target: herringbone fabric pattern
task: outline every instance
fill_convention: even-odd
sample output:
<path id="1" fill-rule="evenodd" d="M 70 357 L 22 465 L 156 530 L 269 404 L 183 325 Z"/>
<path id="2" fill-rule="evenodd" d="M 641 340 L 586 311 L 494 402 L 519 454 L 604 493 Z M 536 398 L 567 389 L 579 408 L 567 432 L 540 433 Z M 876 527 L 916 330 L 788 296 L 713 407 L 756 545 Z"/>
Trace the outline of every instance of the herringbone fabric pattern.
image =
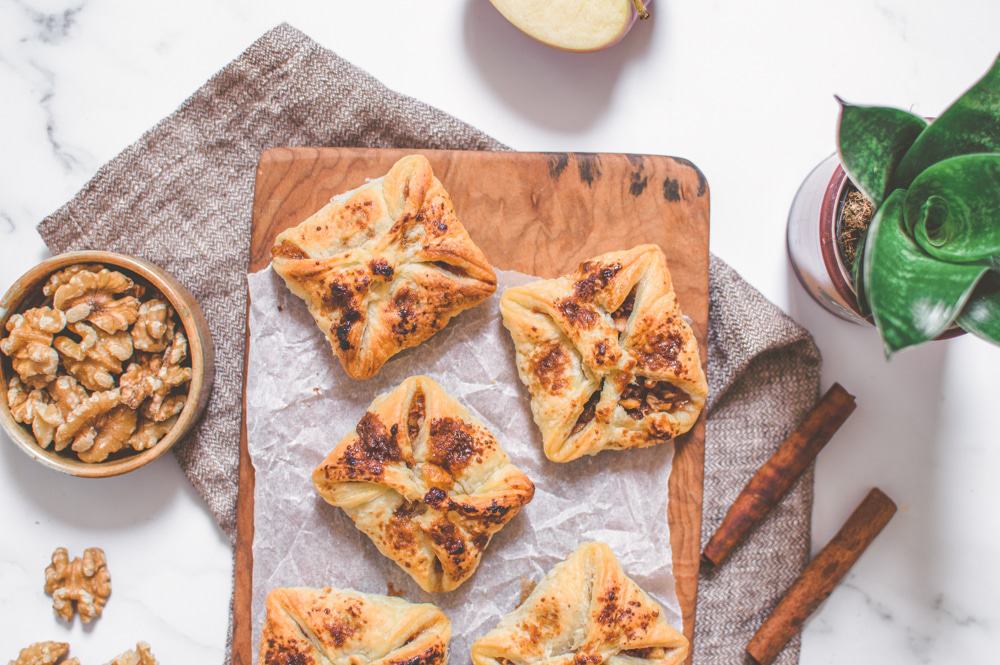
<path id="1" fill-rule="evenodd" d="M 217 356 L 217 376 L 209 408 L 196 433 L 175 452 L 185 472 L 230 538 L 234 536 L 246 298 L 245 284 L 255 167 L 261 151 L 272 146 L 333 145 L 459 149 L 504 149 L 497 141 L 440 111 L 391 90 L 288 25 L 281 25 L 266 34 L 201 88 L 177 110 L 106 165 L 75 198 L 42 222 L 38 229 L 52 252 L 99 248 L 141 256 L 160 264 L 184 282 L 200 300 L 213 332 Z M 719 260 L 712 259 L 709 376 L 711 387 L 706 466 L 705 534 L 710 533 L 755 466 L 769 454 L 818 395 L 819 357 L 808 335 Z M 742 548 L 717 578 L 702 579 L 695 662 L 725 665 L 742 662 L 742 649 L 751 633 L 804 562 L 808 552 L 811 478 L 798 485 L 767 525 Z M 785 651 L 782 664 L 797 661 L 798 644 Z"/>

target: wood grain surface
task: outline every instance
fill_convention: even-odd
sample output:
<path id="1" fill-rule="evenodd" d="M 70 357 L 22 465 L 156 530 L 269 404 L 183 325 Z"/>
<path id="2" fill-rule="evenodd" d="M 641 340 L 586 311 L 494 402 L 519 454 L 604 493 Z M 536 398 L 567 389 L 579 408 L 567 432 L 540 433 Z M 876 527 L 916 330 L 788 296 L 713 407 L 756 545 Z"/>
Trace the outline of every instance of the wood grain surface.
<path id="1" fill-rule="evenodd" d="M 687 160 L 661 156 L 616 154 L 475 152 L 341 148 L 278 148 L 263 152 L 257 169 L 249 270 L 255 272 L 268 266 L 274 236 L 321 208 L 333 196 L 384 174 L 399 157 L 416 152 L 426 155 L 453 200 L 460 219 L 495 267 L 551 277 L 567 272 L 583 260 L 600 253 L 651 242 L 664 249 L 682 310 L 689 316 L 700 344 L 703 363 L 707 360 L 709 232 L 709 190 L 703 174 Z M 704 418 L 690 433 L 676 441 L 676 454 L 669 484 L 669 518 L 677 594 L 684 617 L 684 633 L 693 637 L 699 564 L 704 451 Z M 237 548 L 235 566 L 233 658 L 235 665 L 251 665 L 251 594 L 254 475 L 247 449 L 245 403 L 240 453 Z"/>

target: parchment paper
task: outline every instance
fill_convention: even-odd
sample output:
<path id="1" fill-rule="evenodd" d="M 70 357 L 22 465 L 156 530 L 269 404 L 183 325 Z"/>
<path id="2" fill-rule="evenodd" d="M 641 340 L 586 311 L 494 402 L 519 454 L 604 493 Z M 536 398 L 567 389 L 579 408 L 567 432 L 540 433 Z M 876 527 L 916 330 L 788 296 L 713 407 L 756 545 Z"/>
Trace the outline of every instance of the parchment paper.
<path id="1" fill-rule="evenodd" d="M 525 582 L 536 581 L 583 542 L 598 540 L 609 543 L 629 575 L 666 608 L 668 620 L 680 629 L 681 617 L 675 593 L 667 518 L 667 484 L 673 457 L 673 444 L 622 452 L 608 452 L 562 465 L 544 459 L 539 435 L 531 417 L 528 393 L 517 376 L 512 343 L 500 320 L 498 304 L 502 289 L 537 279 L 514 272 L 498 272 L 498 291 L 490 300 L 460 315 L 445 329 L 420 346 L 396 356 L 370 381 L 357 381 L 346 377 L 304 304 L 287 290 L 278 274 L 269 269 L 248 276 L 250 299 L 250 347 L 247 383 L 247 422 L 249 451 L 256 471 L 253 559 L 254 657 L 256 661 L 267 591 L 278 586 L 329 586 L 383 594 L 391 587 L 413 602 L 435 602 L 452 620 L 451 663 L 468 664 L 470 645 L 516 606 Z M 535 499 L 493 538 L 476 573 L 453 593 L 425 594 L 396 564 L 384 556 L 341 510 L 326 504 L 312 488 L 310 473 L 346 432 L 353 429 L 372 400 L 413 374 L 428 374 L 479 417 L 494 433 L 510 457 L 536 483 Z"/>

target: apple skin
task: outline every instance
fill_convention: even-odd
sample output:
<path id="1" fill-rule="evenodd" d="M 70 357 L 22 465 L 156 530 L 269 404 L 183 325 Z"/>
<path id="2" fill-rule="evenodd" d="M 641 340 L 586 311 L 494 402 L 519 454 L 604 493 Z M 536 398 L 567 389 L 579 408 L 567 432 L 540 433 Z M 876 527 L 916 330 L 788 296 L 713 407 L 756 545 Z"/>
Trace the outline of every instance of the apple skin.
<path id="1" fill-rule="evenodd" d="M 612 8 L 609 12 L 620 12 L 627 7 L 628 15 L 615 32 L 609 31 L 604 34 L 589 35 L 572 41 L 559 35 L 556 23 L 564 24 L 551 14 L 547 16 L 531 16 L 532 12 L 537 14 L 541 7 L 560 4 L 551 0 L 490 0 L 494 7 L 513 25 L 530 37 L 543 44 L 563 51 L 581 53 L 595 52 L 609 48 L 620 42 L 629 32 L 640 17 L 633 0 L 590 0 L 590 4 L 599 6 L 605 4 Z M 644 0 L 642 4 L 648 9 L 653 0 Z"/>

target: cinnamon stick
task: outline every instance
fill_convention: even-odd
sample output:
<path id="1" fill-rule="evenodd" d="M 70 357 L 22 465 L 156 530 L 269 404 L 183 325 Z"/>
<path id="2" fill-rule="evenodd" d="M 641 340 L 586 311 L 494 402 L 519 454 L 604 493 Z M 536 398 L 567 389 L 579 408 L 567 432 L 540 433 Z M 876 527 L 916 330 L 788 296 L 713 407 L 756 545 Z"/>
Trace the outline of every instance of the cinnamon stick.
<path id="1" fill-rule="evenodd" d="M 873 488 L 834 537 L 809 564 L 792 585 L 746 647 L 747 654 L 759 665 L 770 665 L 792 637 L 801 630 L 805 621 L 830 594 L 862 554 L 888 523 L 896 511 L 896 504 L 878 488 Z"/>
<path id="2" fill-rule="evenodd" d="M 704 549 L 703 559 L 708 565 L 720 566 L 752 529 L 759 524 L 781 500 L 826 444 L 856 408 L 855 398 L 836 382 L 823 396 L 794 431 L 787 437 L 774 454 L 752 477 L 727 513 L 724 519 Z"/>

